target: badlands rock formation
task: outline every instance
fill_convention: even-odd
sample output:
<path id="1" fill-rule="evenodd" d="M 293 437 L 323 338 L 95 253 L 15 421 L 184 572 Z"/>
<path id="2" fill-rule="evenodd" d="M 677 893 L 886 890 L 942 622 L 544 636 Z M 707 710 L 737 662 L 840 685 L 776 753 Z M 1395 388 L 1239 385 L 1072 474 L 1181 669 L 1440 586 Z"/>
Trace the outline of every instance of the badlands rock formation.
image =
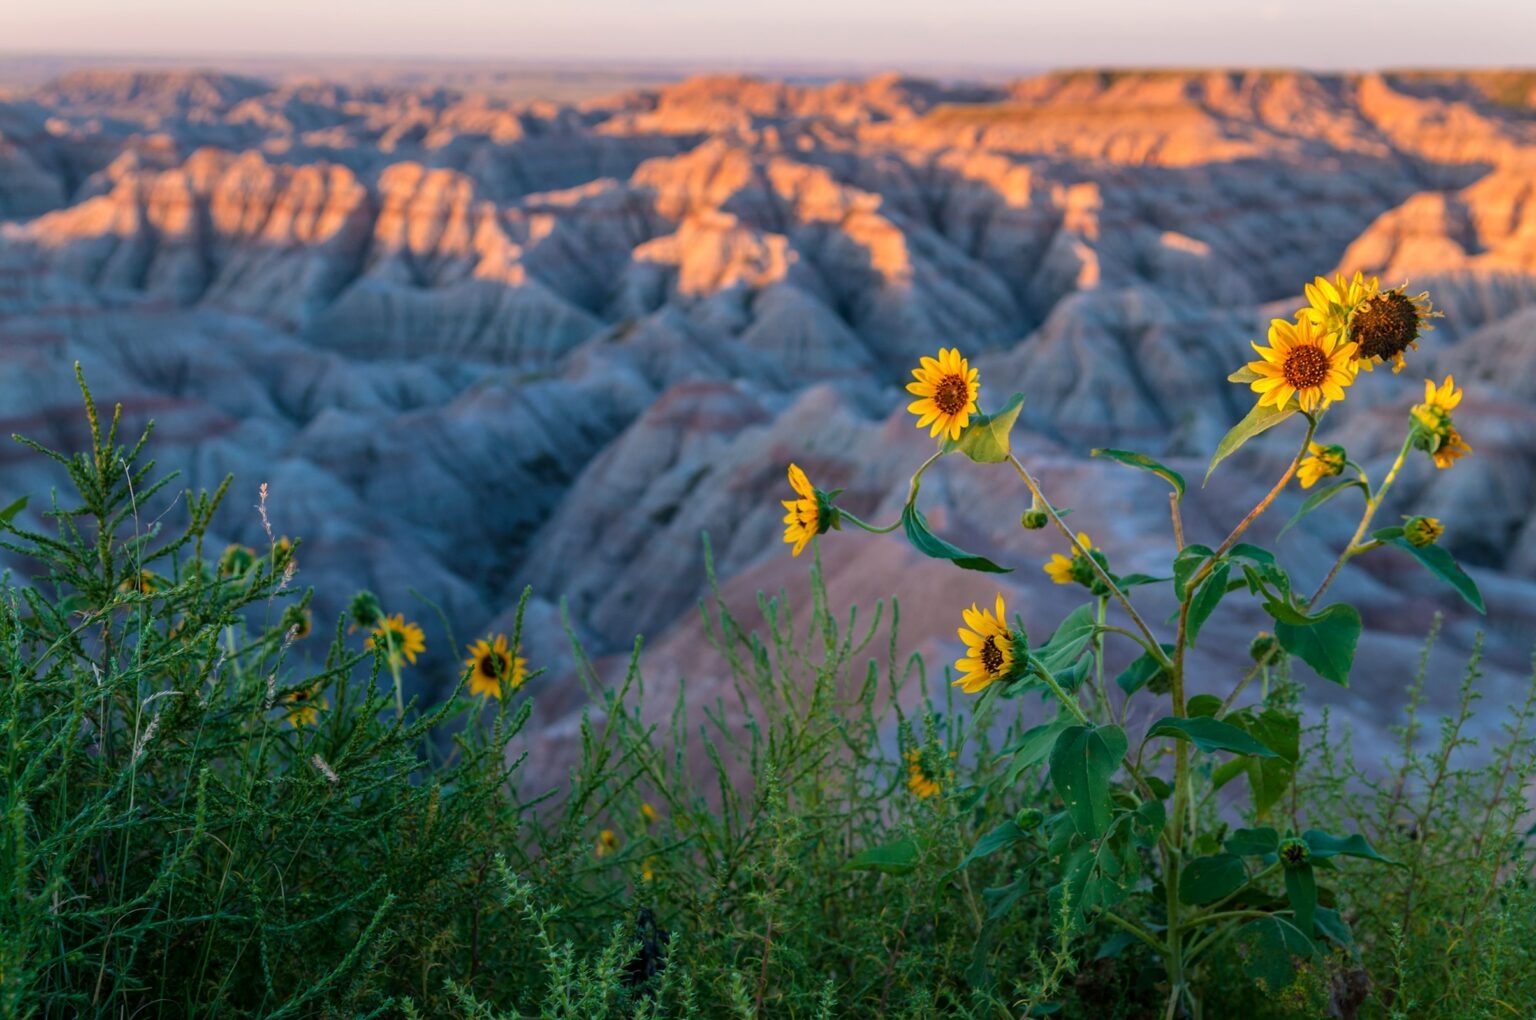
<path id="1" fill-rule="evenodd" d="M 694 603 L 706 589 L 701 531 L 708 531 L 726 600 L 748 612 L 758 588 L 804 589 L 805 569 L 778 541 L 784 463 L 793 458 L 861 515 L 891 517 L 928 445 L 901 409 L 907 368 L 942 344 L 957 344 L 982 368 L 984 404 L 1028 394 L 1018 440 L 1056 496 L 1125 569 L 1160 570 L 1170 550 L 1160 483 L 1085 457 L 1097 444 L 1140 448 L 1199 476 L 1211 448 L 1252 399 L 1224 380 L 1314 273 L 1362 269 L 1429 289 L 1447 313 L 1403 377 L 1376 372 L 1329 418 L 1328 435 L 1370 465 L 1385 465 L 1425 375 L 1454 371 L 1469 391 L 1459 417 L 1477 455 L 1442 474 L 1414 460 L 1388 513 L 1437 512 L 1490 597 L 1485 625 L 1407 562 L 1372 556 L 1337 589 L 1364 607 L 1369 629 L 1352 689 L 1323 691 L 1375 745 L 1434 611 L 1448 612 L 1447 669 L 1486 625 L 1492 700 L 1515 696 L 1536 624 L 1536 116 L 1530 75 L 1096 72 L 1056 73 L 1000 85 L 955 85 L 891 76 L 813 86 L 714 76 L 577 103 L 511 102 L 445 89 L 263 80 L 204 72 L 80 72 L 0 104 L 0 414 L 5 432 L 78 443 L 82 427 L 69 366 L 80 359 L 100 396 L 160 425 L 158 457 L 198 488 L 238 478 L 220 539 L 256 542 L 255 486 L 268 482 L 275 525 L 305 539 L 300 565 L 330 615 L 360 586 L 429 623 L 424 598 L 443 606 L 461 638 L 504 626 L 523 586 L 533 585 L 526 649 L 550 673 L 535 685 L 551 763 L 575 708 L 558 603 L 594 653 L 618 652 L 643 631 L 656 648 L 647 673 L 713 701 L 721 667 L 703 654 Z M 1063 607 L 1039 568 L 1058 540 L 1014 525 L 1024 497 L 1010 475 L 945 464 L 923 489 L 930 518 L 960 542 L 1020 568 L 1000 580 L 963 574 L 886 540 L 846 533 L 823 543 L 836 603 L 902 597 L 905 648 L 952 660 L 955 607 L 1005 587 L 1036 631 L 1052 626 Z M 1289 436 L 1255 444 L 1189 501 L 1190 540 L 1218 538 L 1288 454 Z M 1323 514 L 1280 546 L 1301 576 L 1321 575 L 1348 527 Z M 0 500 L 57 483 L 43 464 L 15 447 L 0 450 Z M 422 689 L 449 684 L 459 654 L 431 627 Z M 1242 645 L 1261 619 L 1236 609 L 1207 630 Z M 1234 666 L 1202 648 L 1213 686 Z"/>

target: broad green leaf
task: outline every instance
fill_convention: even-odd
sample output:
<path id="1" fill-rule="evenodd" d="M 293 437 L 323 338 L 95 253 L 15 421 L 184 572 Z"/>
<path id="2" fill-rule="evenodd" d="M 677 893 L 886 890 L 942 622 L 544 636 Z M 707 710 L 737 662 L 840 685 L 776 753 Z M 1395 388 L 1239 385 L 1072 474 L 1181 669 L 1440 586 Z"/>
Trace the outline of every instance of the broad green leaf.
<path id="1" fill-rule="evenodd" d="M 1028 834 L 1010 819 L 981 837 L 973 848 L 960 863 L 956 870 L 964 869 L 972 862 L 983 858 L 997 851 L 1029 839 Z"/>
<path id="2" fill-rule="evenodd" d="M 1245 365 L 1226 377 L 1230 383 L 1247 384 L 1262 378 L 1257 372 Z"/>
<path id="3" fill-rule="evenodd" d="M 902 519 L 904 530 L 909 541 L 918 551 L 930 557 L 950 560 L 963 569 L 996 573 L 1011 572 L 1011 568 L 1001 567 L 985 557 L 967 553 L 933 534 L 924 516 L 914 504 L 908 504 L 903 511 Z"/>
<path id="4" fill-rule="evenodd" d="M 1295 922 L 1298 929 L 1310 938 L 1314 931 L 1314 922 L 1317 903 L 1317 890 L 1314 872 L 1310 864 L 1297 867 L 1288 867 L 1283 870 L 1288 899 L 1295 916 Z"/>
<path id="5" fill-rule="evenodd" d="M 1274 554 L 1262 547 L 1244 542 L 1235 544 L 1227 553 L 1228 558 L 1243 558 L 1267 566 L 1275 566 L 1276 562 Z"/>
<path id="6" fill-rule="evenodd" d="M 1205 561 L 1214 555 L 1214 550 L 1205 545 L 1196 544 L 1187 546 L 1176 555 L 1173 565 L 1174 596 L 1181 601 L 1185 598 L 1186 586 L 1191 578 Z"/>
<path id="7" fill-rule="evenodd" d="M 1109 790 L 1110 780 L 1128 746 L 1124 732 L 1116 726 L 1093 728 L 1073 725 L 1064 731 L 1050 754 L 1050 777 L 1077 831 L 1087 839 L 1098 839 L 1107 829 L 1111 821 L 1112 805 Z"/>
<path id="8" fill-rule="evenodd" d="M 1467 602 L 1481 613 L 1486 613 L 1483 599 L 1476 584 L 1455 561 L 1448 551 L 1438 545 L 1416 547 L 1399 536 L 1388 539 L 1386 543 L 1409 554 L 1434 574 L 1450 584 Z"/>
<path id="9" fill-rule="evenodd" d="M 1013 788 L 1024 771 L 1046 760 L 1060 735 L 1070 722 L 1070 717 L 1064 711 L 1052 722 L 1031 728 L 1023 733 L 1017 741 L 1001 753 L 1012 756 L 1003 782 L 1005 787 Z"/>
<path id="10" fill-rule="evenodd" d="M 1171 579 L 1167 577 L 1158 577 L 1142 573 L 1133 573 L 1124 575 L 1115 575 L 1117 586 L 1123 590 L 1133 587 L 1165 582 Z"/>
<path id="11" fill-rule="evenodd" d="M 1358 488 L 1364 493 L 1368 493 L 1368 487 L 1357 477 L 1337 480 L 1311 494 L 1297 511 L 1282 528 L 1278 535 L 1282 535 L 1307 515 L 1338 495 L 1352 488 Z"/>
<path id="12" fill-rule="evenodd" d="M 1277 830 L 1269 827 L 1260 828 L 1239 828 L 1225 842 L 1226 849 L 1231 853 L 1241 856 L 1264 856 L 1277 853 L 1280 840 Z"/>
<path id="13" fill-rule="evenodd" d="M 1291 984 L 1296 974 L 1293 956 L 1310 957 L 1315 950 L 1312 941 L 1287 919 L 1273 915 L 1248 922 L 1236 932 L 1234 936 L 1245 975 L 1255 982 L 1261 982 L 1268 993 L 1275 994 Z"/>
<path id="14" fill-rule="evenodd" d="M 1153 473 L 1165 479 L 1173 488 L 1180 499 L 1185 494 L 1186 484 L 1182 476 L 1154 459 L 1139 453 L 1109 448 L 1096 448 L 1091 451 L 1091 456 L 1107 458 L 1123 464 Z"/>
<path id="15" fill-rule="evenodd" d="M 1210 717 L 1194 718 L 1179 718 L 1170 716 L 1157 721 L 1148 731 L 1148 739 L 1163 736 L 1192 741 L 1198 748 L 1206 752 L 1221 751 L 1264 757 L 1277 757 L 1274 751 L 1241 729 L 1228 723 Z"/>
<path id="16" fill-rule="evenodd" d="M 1346 604 L 1339 603 L 1330 606 L 1313 616 L 1311 623 L 1300 625 L 1276 618 L 1275 635 L 1284 651 L 1299 657 L 1324 678 L 1344 686 L 1348 686 L 1348 679 L 1362 627 L 1361 618 L 1357 610 Z"/>
<path id="17" fill-rule="evenodd" d="M 1299 754 L 1300 719 L 1294 712 L 1269 707 L 1255 717 L 1250 711 L 1228 718 L 1276 752 L 1277 758 L 1248 761 L 1247 768 L 1255 812 L 1261 819 L 1280 801 L 1293 783 Z"/>
<path id="18" fill-rule="evenodd" d="M 1185 635 L 1187 644 L 1193 648 L 1200 629 L 1227 593 L 1227 585 L 1230 574 L 1230 564 L 1223 562 L 1202 582 L 1190 604 Z"/>
<path id="19" fill-rule="evenodd" d="M 1116 684 L 1128 695 L 1142 688 L 1164 669 L 1150 653 L 1144 652 L 1132 662 L 1115 678 Z M 1165 654 L 1172 657 L 1176 646 L 1162 642 L 1161 646 Z"/>
<path id="20" fill-rule="evenodd" d="M 1307 844 L 1314 859 L 1325 858 L 1342 855 L 1368 859 L 1387 864 L 1397 863 L 1376 852 L 1361 834 L 1354 834 L 1347 837 L 1335 836 L 1320 830 L 1306 830 L 1301 837 Z"/>
<path id="21" fill-rule="evenodd" d="M 1239 856 L 1229 853 L 1200 857 L 1189 862 L 1182 870 L 1179 880 L 1179 900 L 1186 905 L 1200 905 L 1220 900 L 1242 888 L 1250 880 L 1247 868 Z"/>
<path id="22" fill-rule="evenodd" d="M 915 869 L 921 854 L 919 845 L 915 839 L 907 838 L 867 849 L 849 860 L 844 866 L 844 870 L 874 870 L 889 874 L 907 874 Z"/>
<path id="23" fill-rule="evenodd" d="M 1139 805 L 1134 812 L 1134 822 L 1139 832 L 1144 838 L 1144 845 L 1149 848 L 1155 845 L 1166 823 L 1166 808 L 1160 800 L 1148 800 Z"/>
<path id="24" fill-rule="evenodd" d="M 1222 698 L 1209 694 L 1200 694 L 1192 697 L 1186 702 L 1186 715 L 1192 718 L 1211 717 L 1217 716 L 1223 703 Z"/>
<path id="25" fill-rule="evenodd" d="M 996 463 L 1006 460 L 1010 453 L 1010 435 L 1024 403 L 1024 393 L 1015 393 L 1001 410 L 993 414 L 978 414 L 972 417 L 969 423 L 956 440 L 946 440 L 943 447 L 945 453 L 959 451 L 978 463 Z"/>
<path id="26" fill-rule="evenodd" d="M 1072 611 L 1064 618 L 1048 641 L 1033 653 L 1053 675 L 1078 658 L 1096 630 L 1096 608 L 1091 604 L 1085 604 Z"/>
<path id="27" fill-rule="evenodd" d="M 1249 440 L 1286 420 L 1298 412 L 1299 408 L 1292 402 L 1285 409 L 1256 404 L 1244 418 L 1228 432 L 1218 445 L 1205 476 L 1206 483 L 1219 463 L 1234 453 Z"/>
<path id="28" fill-rule="evenodd" d="M 0 524 L 7 523 L 19 514 L 28 505 L 29 497 L 22 496 L 4 508 L 0 510 Z"/>
<path id="29" fill-rule="evenodd" d="M 1322 935 L 1354 956 L 1356 952 L 1353 938 L 1349 927 L 1337 910 L 1319 906 L 1315 913 L 1315 921 L 1317 929 Z"/>

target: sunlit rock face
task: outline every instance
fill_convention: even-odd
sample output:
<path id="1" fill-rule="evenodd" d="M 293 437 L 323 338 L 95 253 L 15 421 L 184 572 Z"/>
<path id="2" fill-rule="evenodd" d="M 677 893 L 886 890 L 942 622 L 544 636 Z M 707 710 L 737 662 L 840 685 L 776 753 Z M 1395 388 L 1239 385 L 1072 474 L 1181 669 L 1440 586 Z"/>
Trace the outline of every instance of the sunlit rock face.
<path id="1" fill-rule="evenodd" d="M 1414 459 L 1385 515 L 1432 512 L 1490 594 L 1489 681 L 1502 698 L 1527 654 L 1536 600 L 1536 126 L 1530 83 L 1511 75 L 1092 71 L 960 86 L 893 75 L 816 85 L 718 75 L 581 102 L 513 102 L 445 89 L 266 81 L 209 72 L 83 72 L 0 103 L 0 415 L 9 431 L 69 445 L 83 435 L 71 363 L 134 422 L 157 419 L 159 459 L 196 488 L 238 479 L 217 539 L 256 542 L 255 486 L 267 481 L 275 527 L 304 537 L 300 574 L 331 614 L 360 586 L 425 621 L 440 604 L 463 639 L 507 625 L 524 586 L 533 586 L 527 654 L 552 672 L 538 682 L 545 735 L 565 733 L 569 653 L 557 610 L 596 654 L 619 651 L 641 630 L 655 640 L 654 672 L 689 676 L 688 698 L 713 702 L 723 677 L 694 616 L 707 583 L 703 531 L 727 600 L 751 613 L 758 588 L 804 589 L 806 569 L 778 540 L 789 460 L 867 519 L 893 519 L 929 441 L 912 427 L 901 385 L 918 357 L 958 345 L 981 370 L 983 407 L 1026 393 L 1016 441 L 1061 505 L 1126 569 L 1163 572 L 1172 544 L 1162 483 L 1086 457 L 1092 446 L 1128 446 L 1166 459 L 1192 478 L 1253 395 L 1226 381 L 1274 316 L 1289 317 L 1313 274 L 1360 270 L 1430 291 L 1445 313 L 1401 376 L 1374 372 L 1329 416 L 1326 436 L 1378 471 L 1390 460 L 1425 376 L 1454 372 L 1468 393 L 1458 417 L 1476 453 L 1444 473 Z M 896 540 L 843 532 L 821 542 L 835 603 L 902 597 L 904 648 L 952 659 L 956 607 L 1004 589 L 1035 631 L 1048 629 L 1069 606 L 1039 569 L 1060 540 L 1016 527 L 1024 492 L 1000 469 L 944 464 L 922 489 L 934 526 L 1017 570 L 983 579 L 919 557 Z M 1476 623 L 1410 564 L 1383 554 L 1348 572 L 1336 591 L 1363 606 L 1369 630 L 1353 689 L 1324 694 L 1375 740 L 1435 611 L 1450 613 L 1445 662 L 1469 646 Z M 1227 464 L 1184 510 L 1190 541 L 1219 539 L 1263 490 L 1299 436 L 1270 435 Z M 1302 577 L 1321 576 L 1350 529 L 1341 512 L 1286 534 L 1279 548 Z M 1260 617 L 1237 608 L 1210 624 L 1198 655 L 1213 685 L 1230 671 L 1221 642 L 1244 646 Z M 0 494 L 45 494 L 58 478 L 18 448 L 0 451 Z M 440 691 L 462 654 L 437 635 L 416 680 Z M 1269 540 L 1300 498 L 1288 493 L 1258 536 Z"/>

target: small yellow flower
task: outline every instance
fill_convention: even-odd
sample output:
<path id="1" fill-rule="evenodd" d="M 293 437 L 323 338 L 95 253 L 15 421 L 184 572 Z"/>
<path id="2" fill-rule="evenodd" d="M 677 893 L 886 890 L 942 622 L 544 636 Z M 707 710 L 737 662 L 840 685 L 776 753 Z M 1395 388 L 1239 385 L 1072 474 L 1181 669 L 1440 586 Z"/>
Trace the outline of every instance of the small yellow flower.
<path id="1" fill-rule="evenodd" d="M 398 667 L 402 660 L 414 665 L 417 654 L 425 650 L 424 630 L 413 622 L 406 622 L 402 613 L 385 617 L 373 630 L 373 634 L 365 643 L 365 647 L 371 650 L 377 645 L 382 645 L 386 655 L 391 664 Z"/>
<path id="2" fill-rule="evenodd" d="M 619 846 L 618 836 L 611 829 L 603 829 L 599 834 L 594 851 L 596 857 L 601 858 L 617 850 Z"/>
<path id="3" fill-rule="evenodd" d="M 1262 360 L 1248 363 L 1247 367 L 1261 377 L 1250 383 L 1251 389 L 1260 394 L 1259 406 L 1285 407 L 1294 394 L 1302 411 L 1309 412 L 1332 401 L 1344 399 L 1344 388 L 1354 383 L 1356 343 L 1340 341 L 1338 332 L 1325 332 L 1308 318 L 1303 317 L 1294 323 L 1279 319 L 1273 319 L 1268 335 L 1269 348 L 1251 344 Z"/>
<path id="4" fill-rule="evenodd" d="M 164 587 L 163 581 L 157 574 L 145 569 L 127 577 L 119 584 L 119 591 L 126 593 L 136 593 L 144 595 L 153 595 Z"/>
<path id="5" fill-rule="evenodd" d="M 243 575 L 254 566 L 256 559 L 255 551 L 250 547 L 238 544 L 231 544 L 225 548 L 219 559 L 218 568 L 221 577 L 237 577 Z"/>
<path id="6" fill-rule="evenodd" d="M 942 791 L 944 781 L 948 778 L 945 774 L 932 772 L 925 763 L 921 749 L 915 748 L 906 753 L 905 758 L 908 764 L 907 786 L 910 792 L 920 799 L 928 799 L 939 795 Z"/>
<path id="7" fill-rule="evenodd" d="M 1423 403 L 1415 406 L 1412 411 L 1413 417 L 1427 429 L 1438 430 L 1449 421 L 1450 412 L 1460 405 L 1464 392 L 1454 385 L 1454 375 L 1447 375 L 1443 383 L 1438 388 L 1432 379 L 1425 379 L 1425 398 Z"/>
<path id="8" fill-rule="evenodd" d="M 1435 544 L 1444 533 L 1444 526 L 1438 518 L 1425 516 L 1413 516 L 1404 524 L 1404 537 L 1413 547 L 1422 548 Z"/>
<path id="9" fill-rule="evenodd" d="M 473 696 L 501 698 L 503 689 L 514 691 L 523 686 L 527 676 L 527 660 L 515 654 L 516 650 L 510 649 L 505 635 L 497 635 L 492 638 L 478 640 L 468 648 L 469 656 L 463 664 L 472 668 L 469 680 L 469 692 Z"/>
<path id="10" fill-rule="evenodd" d="M 648 802 L 642 802 L 639 811 L 644 823 L 647 827 L 656 823 L 659 817 L 655 808 Z"/>
<path id="11" fill-rule="evenodd" d="M 1358 271 L 1349 280 L 1339 273 L 1332 282 L 1320 276 L 1303 289 L 1310 305 L 1298 311 L 1297 315 L 1308 319 L 1324 331 L 1343 335 L 1355 310 L 1375 296 L 1379 288 L 1379 279 L 1373 276 L 1368 278 Z"/>
<path id="12" fill-rule="evenodd" d="M 960 676 L 952 685 L 960 687 L 964 693 L 976 693 L 995 682 L 1013 679 L 1015 668 L 1015 637 L 1005 624 L 1005 604 L 1001 593 L 996 596 L 995 613 L 979 609 L 976 603 L 962 612 L 966 626 L 958 629 L 958 636 L 967 646 L 967 655 L 956 661 L 955 667 Z"/>
<path id="13" fill-rule="evenodd" d="M 1085 561 L 1085 557 L 1074 548 L 1070 555 L 1054 554 L 1043 568 L 1055 584 L 1066 584 L 1077 583 L 1091 587 L 1096 577 L 1091 565 Z M 1079 532 L 1077 536 L 1078 541 L 1090 554 L 1095 550 L 1086 532 Z"/>
<path id="14" fill-rule="evenodd" d="M 301 687 L 283 696 L 283 702 L 290 707 L 288 711 L 288 722 L 295 728 L 306 725 L 312 725 L 318 721 L 320 709 L 328 708 L 328 701 L 323 697 L 316 699 L 311 691 Z"/>
<path id="15" fill-rule="evenodd" d="M 641 877 L 642 881 L 648 883 L 654 880 L 654 858 L 648 857 L 642 861 Z"/>
<path id="16" fill-rule="evenodd" d="M 1405 285 L 1373 295 L 1355 309 L 1349 320 L 1349 338 L 1358 344 L 1356 355 L 1362 368 L 1372 371 L 1376 363 L 1392 362 L 1394 375 L 1405 366 L 1404 351 L 1418 348 L 1418 340 L 1423 333 L 1433 329 L 1428 320 L 1442 315 L 1434 307 L 1426 291 L 1409 298 Z"/>
<path id="17" fill-rule="evenodd" d="M 911 372 L 917 381 L 907 384 L 907 391 L 921 398 L 909 404 L 908 411 L 918 416 L 917 428 L 931 425 L 930 436 L 943 434 L 953 441 L 969 423 L 971 414 L 978 411 L 976 400 L 979 392 L 978 371 L 969 367 L 968 362 L 955 348 L 941 348 L 937 359 L 926 357 L 921 358 L 921 366 Z"/>
<path id="18" fill-rule="evenodd" d="M 1432 379 L 1425 379 L 1425 402 L 1413 407 L 1411 414 L 1414 430 L 1414 446 L 1431 454 L 1437 469 L 1449 468 L 1456 460 L 1473 451 L 1453 424 L 1452 412 L 1460 403 L 1464 393 L 1454 385 L 1454 376 L 1448 374 L 1443 383 L 1437 387 Z"/>
<path id="19" fill-rule="evenodd" d="M 785 524 L 784 542 L 793 545 L 792 556 L 798 556 L 813 537 L 826 531 L 832 526 L 832 513 L 829 500 L 826 495 L 813 487 L 802 469 L 792 462 L 788 468 L 788 479 L 798 498 L 794 500 L 780 500 L 787 512 L 783 520 Z"/>
<path id="20" fill-rule="evenodd" d="M 1298 466 L 1297 475 L 1303 488 L 1310 488 L 1322 478 L 1336 476 L 1342 473 L 1346 465 L 1346 452 L 1342 446 L 1310 443 L 1308 449 L 1308 456 L 1304 458 Z"/>
<path id="21" fill-rule="evenodd" d="M 1446 434 L 1439 446 L 1431 455 L 1437 469 L 1443 469 L 1451 467 L 1460 457 L 1473 452 L 1472 448 L 1466 443 L 1457 429 L 1453 426 L 1449 426 Z"/>

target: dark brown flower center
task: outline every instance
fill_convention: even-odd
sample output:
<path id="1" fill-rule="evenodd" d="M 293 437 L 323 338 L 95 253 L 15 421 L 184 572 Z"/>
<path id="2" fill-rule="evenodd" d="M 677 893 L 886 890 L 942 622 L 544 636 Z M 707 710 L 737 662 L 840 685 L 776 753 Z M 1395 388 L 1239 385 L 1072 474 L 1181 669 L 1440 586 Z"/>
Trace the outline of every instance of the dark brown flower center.
<path id="1" fill-rule="evenodd" d="M 980 655 L 983 668 L 989 676 L 995 676 L 1000 673 L 1004 662 L 1004 654 L 1001 648 L 996 644 L 996 635 L 988 637 L 982 646 Z"/>
<path id="2" fill-rule="evenodd" d="M 1379 295 L 1356 310 L 1350 320 L 1350 338 L 1359 344 L 1359 357 L 1389 360 L 1409 347 L 1419 337 L 1421 321 L 1418 309 L 1413 302 L 1400 291 L 1394 290 Z"/>
<path id="3" fill-rule="evenodd" d="M 510 676 L 511 670 L 511 658 L 509 653 L 491 652 L 480 657 L 477 667 L 480 675 L 491 680 L 497 680 L 505 676 Z"/>
<path id="4" fill-rule="evenodd" d="M 1282 373 L 1286 383 L 1298 390 L 1317 387 L 1327 378 L 1329 367 L 1329 359 L 1320 347 L 1307 344 L 1293 347 L 1286 353 L 1282 368 Z"/>
<path id="5" fill-rule="evenodd" d="M 970 401 L 969 387 L 964 377 L 956 374 L 946 374 L 937 385 L 933 399 L 937 408 L 945 415 L 957 415 L 966 408 Z"/>

